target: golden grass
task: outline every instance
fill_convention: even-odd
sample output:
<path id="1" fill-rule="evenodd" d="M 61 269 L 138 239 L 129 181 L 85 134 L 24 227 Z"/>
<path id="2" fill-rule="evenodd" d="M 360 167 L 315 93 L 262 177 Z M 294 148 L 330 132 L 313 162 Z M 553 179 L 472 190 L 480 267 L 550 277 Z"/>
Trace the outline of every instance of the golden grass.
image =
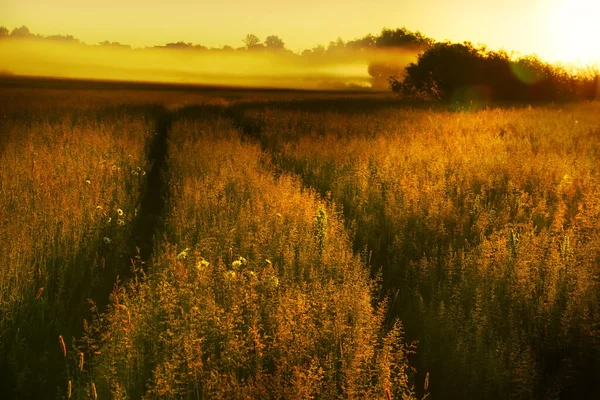
<path id="1" fill-rule="evenodd" d="M 132 115 L 127 112 L 82 106 L 76 109 L 63 108 L 60 113 L 39 111 L 31 115 L 8 114 L 2 122 L 4 145 L 0 149 L 0 279 L 0 352 L 3 366 L 15 375 L 7 379 L 25 393 L 36 393 L 50 383 L 42 376 L 54 357 L 56 345 L 49 344 L 60 334 L 63 351 L 69 346 L 74 329 L 88 308 L 86 298 L 112 287 L 115 273 L 121 268 L 118 260 L 131 251 L 130 239 L 135 210 L 138 205 L 145 172 L 148 168 L 145 155 L 148 136 L 153 126 L 143 115 Z M 119 207 L 126 211 L 120 218 L 116 212 Z M 51 100 L 40 97 L 39 104 Z M 29 364 L 37 360 L 37 368 Z M 110 238 L 110 243 L 103 242 L 103 238 Z"/>
<path id="2" fill-rule="evenodd" d="M 600 186 L 598 153 L 600 142 L 600 106 L 596 103 L 563 106 L 467 111 L 388 110 L 350 115 L 343 112 L 318 113 L 274 110 L 247 111 L 246 117 L 263 123 L 262 142 L 283 169 L 300 173 L 304 183 L 330 195 L 342 207 L 350 227 L 356 232 L 355 249 L 365 246 L 373 251 L 375 268 L 383 267 L 384 285 L 400 295 L 394 305 L 411 338 L 418 339 L 417 366 L 422 373 L 430 372 L 428 383 L 433 392 L 448 397 L 494 397 L 501 393 L 544 398 L 562 393 L 581 394 L 594 388 L 592 367 L 600 358 L 596 332 L 600 322 L 599 270 Z"/>
<path id="3" fill-rule="evenodd" d="M 110 311 L 105 317 L 102 340 L 98 345 L 102 355 L 95 357 L 91 377 L 105 395 L 125 392 L 134 397 L 157 398 L 382 398 L 387 391 L 395 397 L 412 398 L 407 359 L 410 348 L 403 344 L 399 324 L 386 335 L 382 330 L 384 308 L 374 309 L 371 295 L 373 286 L 363 263 L 353 255 L 349 240 L 339 216 L 290 176 L 273 177 L 268 160 L 257 145 L 242 142 L 228 119 L 204 116 L 206 120 L 178 119 L 172 128 L 169 150 L 169 182 L 170 194 L 165 241 L 147 276 L 114 292 Z"/>
<path id="4" fill-rule="evenodd" d="M 595 381 L 600 363 L 600 267 L 600 169 L 600 106 L 596 103 L 482 110 L 412 109 L 395 107 L 393 102 L 301 94 L 212 90 L 202 92 L 102 90 L 7 89 L 0 92 L 0 131 L 0 383 L 9 382 L 8 397 L 40 397 L 56 390 L 67 398 L 413 398 L 416 392 L 447 398 L 577 398 L 600 393 Z M 149 173 L 148 150 L 159 117 L 173 116 L 165 174 L 168 187 L 166 216 L 154 233 L 154 252 L 148 261 L 135 256 L 133 228 L 139 216 L 143 190 Z M 413 348 L 404 341 L 402 325 L 419 346 L 408 364 Z M 123 281 L 115 280 L 131 260 L 134 273 Z M 251 126 L 246 137 L 231 119 Z M 390 314 L 386 302 L 376 301 L 382 292 L 390 295 Z M 375 276 L 382 281 L 373 281 L 364 262 L 369 259 Z M 102 307 L 116 282 L 106 310 Z M 90 314 L 87 297 L 95 301 Z"/>

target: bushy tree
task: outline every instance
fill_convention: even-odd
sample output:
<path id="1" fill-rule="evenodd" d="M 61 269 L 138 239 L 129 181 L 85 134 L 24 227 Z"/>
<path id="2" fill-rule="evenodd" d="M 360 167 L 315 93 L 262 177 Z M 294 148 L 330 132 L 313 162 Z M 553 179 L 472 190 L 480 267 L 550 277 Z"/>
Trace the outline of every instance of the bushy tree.
<path id="1" fill-rule="evenodd" d="M 282 39 L 275 35 L 266 36 L 265 45 L 268 50 L 283 50 L 285 46 L 285 45 Z"/>
<path id="2" fill-rule="evenodd" d="M 251 50 L 253 50 L 259 48 L 263 46 L 260 40 L 256 35 L 252 34 L 247 34 L 243 40 L 243 42 L 245 45 L 246 49 Z"/>
<path id="3" fill-rule="evenodd" d="M 24 38 L 33 36 L 30 31 L 26 26 L 21 26 L 21 27 L 13 29 L 12 33 L 11 31 L 11 36 L 13 37 L 17 37 Z"/>
<path id="4" fill-rule="evenodd" d="M 476 47 L 468 42 L 460 44 L 447 42 L 441 42 L 432 46 L 419 56 L 418 61 L 407 66 L 403 80 L 392 79 L 391 84 L 392 89 L 410 97 L 440 99 L 448 101 L 483 100 L 539 101 L 544 100 L 558 100 L 572 98 L 575 93 L 574 78 L 561 68 L 542 61 L 534 56 L 511 60 L 507 53 L 500 51 L 489 51 L 483 47 Z"/>

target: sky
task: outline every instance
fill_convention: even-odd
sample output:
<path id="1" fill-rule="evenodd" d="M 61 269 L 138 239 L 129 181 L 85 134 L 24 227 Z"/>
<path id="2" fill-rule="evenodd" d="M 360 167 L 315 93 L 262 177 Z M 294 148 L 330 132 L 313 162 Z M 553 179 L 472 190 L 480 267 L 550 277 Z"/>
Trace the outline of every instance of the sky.
<path id="1" fill-rule="evenodd" d="M 280 0 L 215 0 L 209 1 L 188 0 L 1 0 L 0 5 L 0 24 L 10 29 L 25 24 L 32 32 L 45 35 L 58 34 L 70 34 L 89 44 L 94 44 L 104 40 L 115 41 L 141 47 L 181 41 L 208 46 L 243 46 L 242 38 L 252 32 L 262 39 L 269 35 L 279 35 L 290 50 L 298 51 L 341 38 L 347 40 L 361 37 L 369 33 L 378 34 L 383 27 L 395 28 L 403 26 L 438 40 L 448 39 L 456 42 L 469 41 L 496 49 L 502 48 L 524 54 L 535 53 L 550 61 L 585 62 L 600 60 L 600 47 L 595 39 L 600 38 L 600 0 L 313 0 L 292 1 Z"/>

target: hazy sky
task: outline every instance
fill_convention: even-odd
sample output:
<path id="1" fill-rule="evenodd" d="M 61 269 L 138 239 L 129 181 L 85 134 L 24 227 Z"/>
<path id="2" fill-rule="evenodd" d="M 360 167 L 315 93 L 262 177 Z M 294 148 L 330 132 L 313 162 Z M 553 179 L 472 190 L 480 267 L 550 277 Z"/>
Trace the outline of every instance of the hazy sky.
<path id="1" fill-rule="evenodd" d="M 193 0 L 1 0 L 0 5 L 0 24 L 12 28 L 22 25 L 28 26 L 32 32 L 44 34 L 71 34 L 90 44 L 104 40 L 117 41 L 138 47 L 177 41 L 182 41 L 211 46 L 231 45 L 237 47 L 242 45 L 242 38 L 248 33 L 254 33 L 262 39 L 271 34 L 279 35 L 289 48 L 295 51 L 326 43 L 339 37 L 347 40 L 378 32 L 384 27 L 394 28 L 404 26 L 411 30 L 419 30 L 433 39 L 483 43 L 493 48 L 503 48 L 524 53 L 537 53 L 551 60 L 561 59 L 565 61 L 600 59 L 600 48 L 596 41 L 600 36 L 600 0 L 334 0 L 256 0 L 252 1 L 226 0 L 203 1 Z"/>

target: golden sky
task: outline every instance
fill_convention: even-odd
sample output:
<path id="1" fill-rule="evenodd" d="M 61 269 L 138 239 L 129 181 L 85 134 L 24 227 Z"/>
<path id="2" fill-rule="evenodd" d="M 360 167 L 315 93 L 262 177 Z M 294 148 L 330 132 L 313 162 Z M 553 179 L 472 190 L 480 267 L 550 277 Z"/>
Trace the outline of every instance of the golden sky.
<path id="1" fill-rule="evenodd" d="M 12 28 L 26 24 L 32 32 L 43 34 L 70 34 L 91 45 L 104 40 L 117 41 L 138 47 L 182 41 L 209 46 L 230 45 L 234 47 L 243 46 L 242 39 L 247 33 L 254 33 L 262 39 L 271 34 L 280 36 L 291 50 L 298 51 L 334 40 L 338 37 L 348 40 L 370 33 L 376 34 L 384 27 L 395 28 L 403 26 L 411 30 L 418 30 L 437 40 L 468 41 L 485 44 L 494 49 L 503 48 L 526 54 L 535 53 L 550 61 L 585 62 L 600 60 L 600 20 L 600 0 L 314 0 L 289 1 L 283 0 L 255 0 L 251 1 L 229 0 L 32 0 L 1 0 L 0 5 L 0 24 Z"/>

